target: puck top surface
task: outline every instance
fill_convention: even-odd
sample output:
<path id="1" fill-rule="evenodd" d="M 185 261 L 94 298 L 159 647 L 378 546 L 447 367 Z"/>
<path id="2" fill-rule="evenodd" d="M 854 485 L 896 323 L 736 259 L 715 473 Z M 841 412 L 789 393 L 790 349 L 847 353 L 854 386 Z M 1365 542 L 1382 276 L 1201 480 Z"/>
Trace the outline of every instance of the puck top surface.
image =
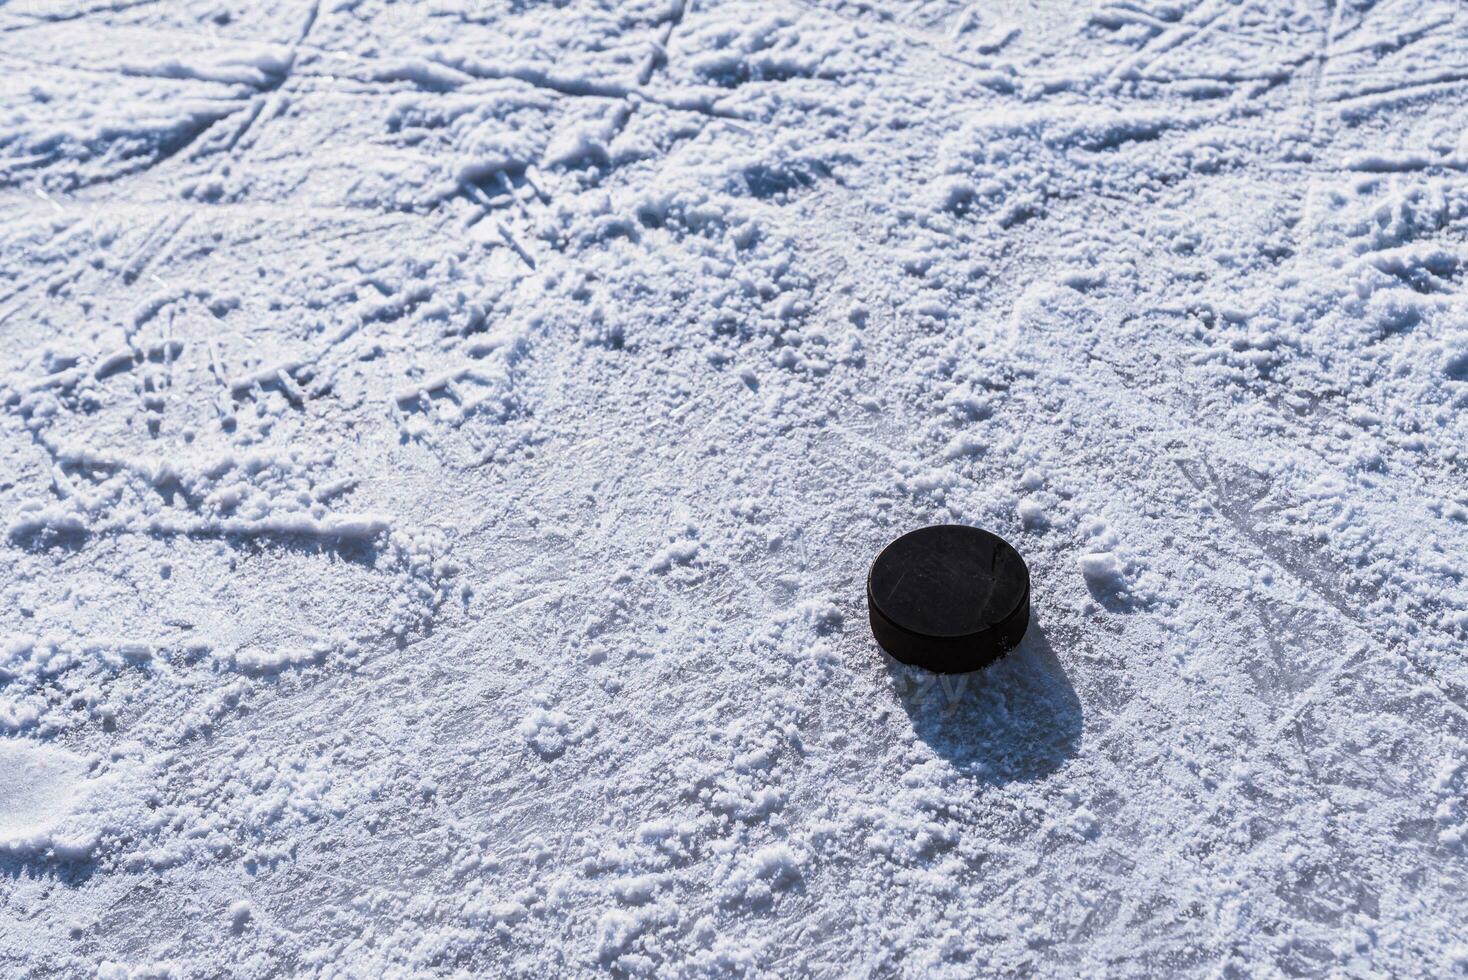
<path id="1" fill-rule="evenodd" d="M 1027 567 L 1015 549 L 998 536 L 978 528 L 961 525 L 936 525 L 915 530 L 895 540 L 875 558 L 868 581 L 869 600 L 879 612 L 900 629 L 918 636 L 953 639 L 985 632 L 1014 614 L 1022 603 L 1028 603 L 1029 576 Z"/>

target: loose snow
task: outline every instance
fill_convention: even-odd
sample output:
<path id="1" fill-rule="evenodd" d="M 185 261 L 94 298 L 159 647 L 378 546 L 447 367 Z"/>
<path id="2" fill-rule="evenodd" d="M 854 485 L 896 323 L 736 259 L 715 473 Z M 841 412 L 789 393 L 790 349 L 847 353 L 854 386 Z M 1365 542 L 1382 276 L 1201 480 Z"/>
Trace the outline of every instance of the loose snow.
<path id="1" fill-rule="evenodd" d="M 790 0 L 112 2 L 37 0 L 0 6 L 0 591 L 0 974 L 36 977 L 655 975 L 1444 976 L 1468 970 L 1468 299 L 1468 22 L 1460 5 L 1439 3 Z M 937 521 L 985 525 L 1012 541 L 1030 561 L 1036 619 L 1022 648 L 977 677 L 935 677 L 886 660 L 865 628 L 867 563 L 899 533 Z"/>

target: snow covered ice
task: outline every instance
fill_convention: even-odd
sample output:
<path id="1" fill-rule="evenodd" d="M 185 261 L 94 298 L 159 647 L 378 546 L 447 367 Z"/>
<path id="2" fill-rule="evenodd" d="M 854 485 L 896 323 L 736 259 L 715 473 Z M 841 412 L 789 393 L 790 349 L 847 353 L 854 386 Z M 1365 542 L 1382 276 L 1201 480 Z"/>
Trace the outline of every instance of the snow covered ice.
<path id="1" fill-rule="evenodd" d="M 1460 976 L 1468 965 L 1468 143 L 1468 18 L 1456 3 L 784 0 L 311 2 L 25 0 L 0 7 L 0 975 L 33 977 L 729 975 L 830 976 Z M 939 679 L 885 660 L 868 633 L 862 581 L 872 556 L 905 530 L 941 521 L 984 525 L 1017 545 L 1031 566 L 1036 620 L 1023 647 L 983 675 Z"/>

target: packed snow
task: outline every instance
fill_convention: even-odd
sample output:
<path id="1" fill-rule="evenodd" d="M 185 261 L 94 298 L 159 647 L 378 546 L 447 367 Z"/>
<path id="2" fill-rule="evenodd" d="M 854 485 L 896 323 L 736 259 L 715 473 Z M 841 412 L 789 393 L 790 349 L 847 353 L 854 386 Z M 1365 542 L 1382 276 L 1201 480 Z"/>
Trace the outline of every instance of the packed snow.
<path id="1" fill-rule="evenodd" d="M 395 976 L 1448 976 L 1468 970 L 1468 13 L 1434 0 L 996 0 L 426 0 L 23 0 L 0 15 L 0 974 L 26 977 Z M 888 660 L 870 638 L 863 592 L 868 562 L 897 534 L 942 521 L 992 528 L 1030 561 L 1036 618 L 1022 647 L 982 674 L 938 677 Z"/>

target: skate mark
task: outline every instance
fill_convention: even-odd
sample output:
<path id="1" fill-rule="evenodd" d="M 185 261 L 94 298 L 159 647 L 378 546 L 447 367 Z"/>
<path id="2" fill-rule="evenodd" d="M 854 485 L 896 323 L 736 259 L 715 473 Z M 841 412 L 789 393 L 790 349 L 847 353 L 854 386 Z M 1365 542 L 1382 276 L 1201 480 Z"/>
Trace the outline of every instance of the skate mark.
<path id="1" fill-rule="evenodd" d="M 1241 481 L 1224 481 L 1206 459 L 1191 461 L 1175 459 L 1174 463 L 1193 488 L 1213 503 L 1222 517 L 1259 551 L 1313 591 L 1353 624 L 1369 632 L 1369 627 L 1357 616 L 1349 596 L 1331 583 L 1329 574 L 1334 570 L 1320 559 L 1303 554 L 1294 554 L 1272 534 L 1262 529 L 1253 516 L 1253 507 L 1267 496 L 1269 488 L 1254 492 L 1244 489 Z"/>
<path id="2" fill-rule="evenodd" d="M 245 118 L 226 141 L 222 149 L 226 159 L 232 159 L 253 126 L 260 118 L 265 107 L 273 102 L 273 96 L 284 87 L 293 76 L 300 52 L 318 18 L 321 0 L 316 0 L 309 9 L 305 22 L 280 70 L 272 75 L 266 85 L 261 86 L 245 108 Z M 216 173 L 223 164 L 222 160 L 215 168 Z M 194 154 L 194 158 L 204 155 L 200 152 Z"/>
<path id="3" fill-rule="evenodd" d="M 511 232 L 503 221 L 496 220 L 495 225 L 502 239 L 519 257 L 531 271 L 536 271 L 537 265 L 533 257 Z"/>
<path id="4" fill-rule="evenodd" d="M 129 2 L 98 6 L 70 12 L 50 15 L 25 15 L 33 17 L 31 22 L 7 27 L 1 33 L 10 33 L 35 27 L 52 25 L 86 18 L 98 14 L 119 13 L 158 2 L 158 0 L 129 0 Z"/>
<path id="5" fill-rule="evenodd" d="M 1378 37 L 1370 41 L 1344 48 L 1337 47 L 1336 55 L 1345 55 L 1369 52 L 1379 58 L 1384 55 L 1396 52 L 1416 42 L 1432 36 L 1438 28 L 1453 25 L 1454 17 L 1446 17 L 1401 32 L 1391 37 Z M 1359 29 L 1364 23 L 1364 18 L 1356 24 L 1340 32 L 1337 36 L 1337 41 Z"/>
<path id="6" fill-rule="evenodd" d="M 308 374 L 302 381 L 309 381 L 310 361 L 293 360 L 288 362 L 272 365 L 232 379 L 226 384 L 235 403 L 255 399 L 258 392 L 279 391 L 296 410 L 303 410 L 307 397 L 294 376 L 299 373 Z"/>
<path id="7" fill-rule="evenodd" d="M 1016 78 L 985 65 L 977 63 L 953 52 L 947 39 L 923 28 L 897 22 L 886 12 L 864 4 L 860 9 L 862 13 L 875 13 L 877 17 L 850 16 L 842 11 L 830 9 L 810 0 L 795 0 L 796 5 L 820 17 L 827 17 L 855 27 L 863 31 L 879 31 L 950 63 L 969 69 L 968 79 L 998 94 L 1012 94 L 1016 89 Z M 1013 28 L 997 41 L 976 46 L 975 51 L 982 56 L 997 54 L 1022 33 L 1018 28 Z"/>
<path id="8" fill-rule="evenodd" d="M 160 236 L 152 232 L 122 272 L 122 280 L 129 285 L 135 282 L 144 270 L 156 256 L 163 254 L 178 233 L 190 219 L 191 215 L 186 213 L 170 222 L 166 218 L 161 220 L 155 229 L 167 227 Z M 133 328 L 128 331 L 129 340 Z"/>
<path id="9" fill-rule="evenodd" d="M 533 217 L 521 194 L 521 188 L 529 188 L 536 202 L 547 204 L 549 200 L 530 179 L 526 170 L 515 169 L 511 171 L 497 170 L 478 180 L 460 179 L 460 189 L 464 196 L 479 207 L 464 222 L 465 229 L 472 227 L 503 206 L 514 207 L 527 224 L 533 223 Z M 493 183 L 497 190 L 492 194 L 484 188 L 486 183 Z"/>
<path id="10" fill-rule="evenodd" d="M 225 154 L 232 156 L 247 132 L 258 118 L 269 98 L 264 96 L 254 96 L 245 110 L 245 117 L 230 136 L 226 140 L 222 149 Z M 190 156 L 191 159 L 198 159 L 204 156 L 209 151 L 209 147 L 201 142 Z"/>
<path id="11" fill-rule="evenodd" d="M 1115 81 L 1130 77 L 1137 72 L 1143 72 L 1169 52 L 1201 35 L 1228 14 L 1237 12 L 1238 8 L 1218 0 L 1203 0 L 1189 11 L 1189 15 L 1202 14 L 1201 19 L 1191 23 L 1184 20 L 1167 32 L 1149 39 L 1142 47 L 1125 59 L 1108 73 L 1108 78 Z"/>
<path id="12" fill-rule="evenodd" d="M 1408 78 L 1399 78 L 1387 83 L 1338 93 L 1327 96 L 1326 101 L 1333 102 L 1349 102 L 1368 99 L 1373 96 L 1390 95 L 1405 95 L 1413 93 L 1417 90 L 1438 86 L 1446 88 L 1468 81 L 1468 70 L 1454 69 L 1435 73 L 1418 74 Z"/>
<path id="13" fill-rule="evenodd" d="M 170 338 L 160 343 L 145 347 L 130 346 L 99 358 L 89 370 L 96 380 L 102 381 L 133 370 L 144 363 L 171 363 L 186 348 L 183 341 Z"/>
<path id="14" fill-rule="evenodd" d="M 1215 505 L 1220 515 L 1250 544 L 1320 598 L 1350 624 L 1372 640 L 1374 646 L 1397 656 L 1417 673 L 1430 681 L 1435 689 L 1461 712 L 1468 716 L 1468 694 L 1440 677 L 1435 667 L 1418 659 L 1401 643 L 1379 633 L 1376 626 L 1359 615 L 1352 596 L 1335 585 L 1331 579 L 1340 569 L 1327 563 L 1323 557 L 1294 552 L 1253 518 L 1252 506 L 1264 497 L 1268 490 L 1249 497 L 1247 491 L 1240 491 L 1234 483 L 1220 478 L 1207 460 L 1187 461 L 1174 459 L 1175 464 L 1188 482 Z M 1445 636 L 1438 627 L 1424 621 L 1423 627 Z"/>
<path id="15" fill-rule="evenodd" d="M 169 223 L 170 217 L 164 216 L 154 223 L 145 235 L 142 241 L 124 265 L 120 274 L 126 284 L 135 281 L 145 263 L 150 244 Z"/>
<path id="16" fill-rule="evenodd" d="M 116 182 L 126 178 L 143 174 L 153 170 L 183 153 L 193 146 L 220 121 L 237 112 L 237 108 L 202 114 L 188 125 L 172 133 L 158 142 L 151 157 L 132 166 L 125 166 L 118 170 L 94 176 L 79 182 L 77 187 L 95 187 Z"/>

